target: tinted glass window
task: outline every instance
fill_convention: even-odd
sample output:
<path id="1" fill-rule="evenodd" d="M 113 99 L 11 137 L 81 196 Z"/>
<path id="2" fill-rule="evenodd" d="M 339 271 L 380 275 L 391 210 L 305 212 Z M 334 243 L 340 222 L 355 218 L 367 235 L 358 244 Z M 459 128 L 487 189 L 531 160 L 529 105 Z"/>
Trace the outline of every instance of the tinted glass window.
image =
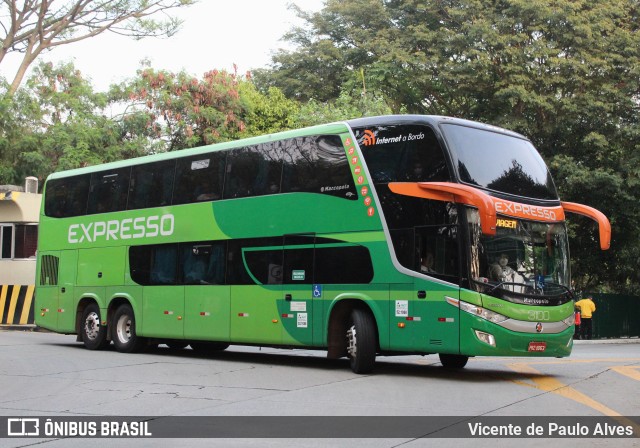
<path id="1" fill-rule="evenodd" d="M 316 265 L 314 283 L 357 284 L 366 284 L 372 281 L 374 273 L 370 254 L 367 248 L 360 246 L 349 246 L 327 247 L 317 246 L 315 252 L 315 261 Z"/>
<path id="2" fill-rule="evenodd" d="M 283 169 L 282 192 L 309 192 L 326 194 L 354 200 L 358 198 L 345 151 L 339 136 L 330 135 L 327 136 L 297 138 L 275 143 L 281 147 L 284 164 Z"/>
<path id="3" fill-rule="evenodd" d="M 224 242 L 203 242 L 201 243 L 186 243 L 181 245 L 180 267 L 182 270 L 182 283 L 187 284 L 199 284 L 203 285 L 212 284 L 224 284 L 225 280 L 225 254 L 226 250 Z"/>
<path id="4" fill-rule="evenodd" d="M 132 280 L 142 285 L 171 285 L 176 284 L 177 278 L 177 264 L 178 244 L 166 244 L 164 245 L 141 246 L 131 247 L 129 251 L 130 272 Z"/>
<path id="5" fill-rule="evenodd" d="M 250 274 L 260 284 L 281 284 L 283 279 L 282 277 L 283 259 L 282 247 L 258 248 L 245 248 L 243 251 L 245 262 Z"/>
<path id="6" fill-rule="evenodd" d="M 35 257 L 37 246 L 37 234 L 38 226 L 34 225 L 15 225 L 15 251 L 14 258 L 28 258 Z"/>
<path id="7" fill-rule="evenodd" d="M 175 191 L 173 199 L 173 204 L 180 204 L 215 200 L 222 198 L 222 191 L 224 179 L 225 153 L 211 153 L 207 154 L 194 156 L 178 160 L 177 163 L 175 183 Z"/>
<path id="8" fill-rule="evenodd" d="M 410 269 L 431 275 L 435 274 L 454 277 L 445 279 L 456 282 L 459 269 L 459 258 L 457 238 L 458 221 L 457 214 L 457 208 L 454 204 L 394 194 L 390 191 L 386 185 L 380 185 L 378 189 L 378 194 L 388 225 L 395 254 L 400 264 Z"/>
<path id="9" fill-rule="evenodd" d="M 1 233 L 0 235 L 1 249 L 0 258 L 4 259 L 8 259 L 12 258 L 12 253 L 13 231 L 13 226 L 10 225 L 6 226 L 0 226 Z"/>
<path id="10" fill-rule="evenodd" d="M 255 146 L 233 150 L 228 154 L 224 194 L 224 198 L 236 198 L 280 193 L 282 164 L 280 151 L 270 143 Z"/>
<path id="11" fill-rule="evenodd" d="M 98 172 L 91 175 L 91 182 L 87 210 L 87 214 L 114 212 L 126 209 L 127 199 L 129 187 L 130 168 L 123 168 L 121 169 Z"/>
<path id="12" fill-rule="evenodd" d="M 494 190 L 521 196 L 543 199 L 559 199 L 553 181 L 544 161 L 532 144 L 527 140 L 495 132 L 455 125 L 443 125 L 442 129 L 452 150 L 452 155 L 462 182 Z"/>
<path id="13" fill-rule="evenodd" d="M 51 180 L 47 182 L 45 196 L 45 215 L 53 217 L 67 217 L 83 215 L 86 213 L 90 181 L 90 175 L 86 175 L 76 176 L 60 179 Z"/>
<path id="14" fill-rule="evenodd" d="M 287 284 L 306 283 L 313 283 L 314 263 L 314 242 L 315 238 L 312 236 L 286 236 L 284 240 L 285 249 L 284 256 L 283 283 Z"/>
<path id="15" fill-rule="evenodd" d="M 137 209 L 163 206 L 171 204 L 176 160 L 167 161 L 134 166 L 132 168 L 128 205 L 128 209 Z"/>
<path id="16" fill-rule="evenodd" d="M 227 265 L 227 284 L 245 285 L 266 284 L 280 284 L 282 281 L 282 238 L 262 238 L 260 239 L 254 239 L 232 240 L 228 242 Z"/>
<path id="17" fill-rule="evenodd" d="M 431 128 L 423 125 L 391 125 L 372 128 L 358 128 L 354 130 L 356 136 L 374 183 L 386 183 L 394 181 L 403 182 L 408 181 L 412 182 L 447 181 L 451 179 L 443 150 Z"/>

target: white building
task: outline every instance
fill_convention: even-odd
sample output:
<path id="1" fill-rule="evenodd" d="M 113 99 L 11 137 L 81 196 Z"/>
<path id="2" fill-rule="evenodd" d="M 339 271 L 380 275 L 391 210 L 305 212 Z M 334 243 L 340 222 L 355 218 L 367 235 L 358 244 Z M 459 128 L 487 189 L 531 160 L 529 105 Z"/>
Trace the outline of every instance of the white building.
<path id="1" fill-rule="evenodd" d="M 38 189 L 38 182 L 36 178 L 28 177 L 24 188 L 10 185 L 0 186 L 0 311 L 1 320 L 0 324 L 33 324 L 33 292 L 35 284 L 36 262 L 37 233 L 42 195 L 37 193 Z"/>

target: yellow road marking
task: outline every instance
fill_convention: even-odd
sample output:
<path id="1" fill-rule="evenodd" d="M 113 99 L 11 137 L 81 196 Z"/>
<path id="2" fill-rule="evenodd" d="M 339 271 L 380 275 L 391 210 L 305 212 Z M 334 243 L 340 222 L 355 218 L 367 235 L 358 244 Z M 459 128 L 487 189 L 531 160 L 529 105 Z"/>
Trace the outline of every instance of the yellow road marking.
<path id="1" fill-rule="evenodd" d="M 610 368 L 620 374 L 624 375 L 637 381 L 640 381 L 640 366 L 615 366 Z"/>
<path id="2" fill-rule="evenodd" d="M 522 381 L 512 380 L 517 384 L 532 387 L 548 392 L 554 393 L 589 407 L 599 412 L 604 415 L 613 417 L 623 425 L 631 425 L 636 433 L 640 433 L 640 427 L 630 420 L 626 418 L 616 411 L 595 400 L 583 393 L 565 384 L 550 376 L 546 375 L 535 369 L 528 363 L 513 363 L 506 365 L 511 369 L 526 376 L 528 380 L 532 381 L 533 385 Z M 640 367 L 617 366 L 620 368 L 612 367 L 613 370 L 636 379 L 640 380 L 640 372 L 632 370 Z"/>

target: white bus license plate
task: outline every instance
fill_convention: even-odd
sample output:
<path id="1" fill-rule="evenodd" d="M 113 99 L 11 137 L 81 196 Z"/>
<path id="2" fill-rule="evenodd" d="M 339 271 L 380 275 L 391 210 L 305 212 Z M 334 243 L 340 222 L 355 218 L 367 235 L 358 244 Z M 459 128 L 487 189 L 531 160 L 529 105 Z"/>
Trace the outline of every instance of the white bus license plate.
<path id="1" fill-rule="evenodd" d="M 528 347 L 528 351 L 531 352 L 544 352 L 546 349 L 546 342 L 530 342 Z"/>

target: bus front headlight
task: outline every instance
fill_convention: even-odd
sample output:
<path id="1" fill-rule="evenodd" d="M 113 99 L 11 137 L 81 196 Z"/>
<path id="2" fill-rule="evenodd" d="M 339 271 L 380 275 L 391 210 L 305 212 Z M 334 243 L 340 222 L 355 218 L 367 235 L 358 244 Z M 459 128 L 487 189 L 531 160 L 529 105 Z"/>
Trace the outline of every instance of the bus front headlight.
<path id="1" fill-rule="evenodd" d="M 567 317 L 568 318 L 562 320 L 563 324 L 564 322 L 568 327 L 576 325 L 575 324 L 575 314 L 573 313 L 571 313 L 571 315 Z"/>
<path id="2" fill-rule="evenodd" d="M 500 314 L 472 304 L 463 301 L 459 301 L 460 309 L 470 314 L 475 315 L 489 321 L 493 323 L 499 323 L 504 321 L 509 318 Z"/>

